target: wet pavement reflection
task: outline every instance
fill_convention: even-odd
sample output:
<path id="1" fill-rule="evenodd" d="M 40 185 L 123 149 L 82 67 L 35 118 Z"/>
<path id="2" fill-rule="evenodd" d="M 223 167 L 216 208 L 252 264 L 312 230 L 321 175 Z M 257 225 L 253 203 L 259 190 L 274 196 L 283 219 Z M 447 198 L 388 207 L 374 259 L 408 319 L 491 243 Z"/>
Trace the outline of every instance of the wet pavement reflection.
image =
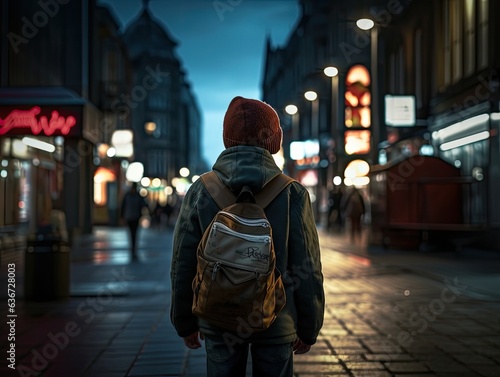
<path id="1" fill-rule="evenodd" d="M 447 252 L 426 253 L 368 248 L 365 240 L 354 245 L 341 233 L 330 233 L 320 230 L 320 237 L 327 304 L 324 325 L 317 342 L 308 354 L 295 356 L 294 374 L 298 376 L 498 376 L 500 368 L 500 257 L 492 253 L 472 251 L 457 255 Z M 127 230 L 122 228 L 97 227 L 93 235 L 79 238 L 71 249 L 71 296 L 65 300 L 45 302 L 26 302 L 20 297 L 17 302 L 16 363 L 18 370 L 14 372 L 2 365 L 0 375 L 67 376 L 205 376 L 205 354 L 203 349 L 187 350 L 174 330 L 169 320 L 170 288 L 169 276 L 172 236 L 172 229 L 140 229 L 138 261 L 131 260 Z M 11 260 L 18 260 L 17 270 L 20 296 L 23 288 L 22 256 L 10 256 Z M 7 338 L 2 337 L 2 349 L 7 349 Z M 6 268 L 2 264 L 2 282 L 6 276 Z M 1 314 L 6 315 L 4 304 Z"/>

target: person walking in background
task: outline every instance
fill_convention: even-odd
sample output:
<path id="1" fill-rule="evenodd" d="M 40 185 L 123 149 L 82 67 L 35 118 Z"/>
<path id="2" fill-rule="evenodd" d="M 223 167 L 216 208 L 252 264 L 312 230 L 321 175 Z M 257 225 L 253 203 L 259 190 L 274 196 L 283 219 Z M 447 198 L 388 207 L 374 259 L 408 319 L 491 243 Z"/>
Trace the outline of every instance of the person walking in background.
<path id="1" fill-rule="evenodd" d="M 121 210 L 121 215 L 124 220 L 129 228 L 132 259 L 137 261 L 137 233 L 138 231 L 140 218 L 142 217 L 143 212 L 143 208 L 149 208 L 146 202 L 142 196 L 138 193 L 136 184 L 132 184 L 131 188 L 125 195 L 122 201 Z"/>
<path id="2" fill-rule="evenodd" d="M 219 208 L 200 179 L 194 182 L 184 198 L 174 231 L 173 252 L 171 268 L 172 295 L 170 316 L 175 329 L 188 348 L 195 349 L 201 347 L 200 339 L 204 339 L 207 356 L 207 376 L 212 377 L 244 377 L 249 349 L 251 349 L 253 376 L 274 376 L 291 377 L 293 373 L 293 354 L 307 353 L 315 342 L 323 323 L 325 302 L 319 243 L 311 202 L 307 190 L 295 180 L 275 198 L 264 210 L 272 228 L 277 268 L 283 275 L 286 294 L 286 304 L 270 327 L 260 332 L 240 333 L 222 329 L 195 316 L 192 312 L 193 293 L 192 283 L 197 271 L 196 251 L 202 236 Z M 223 122 L 223 136 L 225 148 L 212 168 L 218 177 L 236 196 L 245 185 L 256 193 L 275 177 L 282 173 L 271 156 L 280 150 L 282 135 L 279 118 L 275 110 L 267 104 L 259 100 L 235 97 L 230 103 Z"/>
<path id="3" fill-rule="evenodd" d="M 332 227 L 332 223 L 336 223 L 338 230 L 342 229 L 343 222 L 343 218 L 340 210 L 341 206 L 342 197 L 343 195 L 341 187 L 335 186 L 334 188 L 330 189 L 330 192 L 328 202 L 327 229 L 328 231 Z M 333 215 L 335 217 L 332 219 Z"/>
<path id="4" fill-rule="evenodd" d="M 171 224 L 170 225 L 172 215 L 174 211 L 174 208 L 172 204 L 168 201 L 167 202 L 163 209 L 164 213 L 166 217 L 166 227 L 169 228 Z"/>
<path id="5" fill-rule="evenodd" d="M 155 205 L 152 214 L 151 218 L 151 222 L 152 228 L 157 228 L 155 229 L 161 230 L 162 226 L 162 216 L 164 212 L 164 207 L 160 204 L 159 200 Z"/>
<path id="6" fill-rule="evenodd" d="M 353 186 L 351 192 L 344 195 L 341 204 L 341 209 L 344 217 L 350 220 L 350 234 L 351 242 L 355 242 L 357 239 L 361 239 L 362 230 L 361 225 L 361 220 L 366 211 L 364 200 L 361 194 L 357 188 Z"/>

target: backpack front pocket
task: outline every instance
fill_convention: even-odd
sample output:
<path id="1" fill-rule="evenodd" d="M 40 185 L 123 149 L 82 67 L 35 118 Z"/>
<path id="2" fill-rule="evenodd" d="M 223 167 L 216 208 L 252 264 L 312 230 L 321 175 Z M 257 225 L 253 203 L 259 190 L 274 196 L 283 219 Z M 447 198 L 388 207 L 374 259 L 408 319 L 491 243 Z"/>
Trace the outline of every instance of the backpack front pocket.
<path id="1" fill-rule="evenodd" d="M 234 267 L 259 273 L 267 273 L 269 269 L 271 246 L 271 237 L 268 235 L 251 235 L 238 232 L 221 223 L 215 223 L 209 240 L 206 245 L 204 252 L 207 258 L 215 261 L 220 260 L 224 260 L 225 265 Z"/>

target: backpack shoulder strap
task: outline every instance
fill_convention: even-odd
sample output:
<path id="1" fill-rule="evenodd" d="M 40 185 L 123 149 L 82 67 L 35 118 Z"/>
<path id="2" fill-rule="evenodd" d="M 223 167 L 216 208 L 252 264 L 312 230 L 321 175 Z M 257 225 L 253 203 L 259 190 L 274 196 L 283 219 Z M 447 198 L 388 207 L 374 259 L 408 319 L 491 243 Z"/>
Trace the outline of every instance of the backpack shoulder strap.
<path id="1" fill-rule="evenodd" d="M 222 209 L 236 202 L 236 197 L 226 185 L 222 183 L 214 171 L 210 171 L 201 175 L 200 178 L 208 191 L 220 209 Z M 256 203 L 263 208 L 267 207 L 278 194 L 290 184 L 296 180 L 284 174 L 279 174 L 266 184 L 263 189 L 254 195 Z"/>
<path id="2" fill-rule="evenodd" d="M 210 171 L 201 175 L 200 178 L 208 191 L 220 209 L 222 209 L 236 202 L 236 197 L 232 192 L 226 185 L 222 183 L 214 171 Z"/>
<path id="3" fill-rule="evenodd" d="M 255 200 L 262 208 L 266 208 L 274 199 L 274 198 L 290 184 L 296 180 L 284 174 L 279 174 L 264 186 L 264 188 L 255 195 Z"/>

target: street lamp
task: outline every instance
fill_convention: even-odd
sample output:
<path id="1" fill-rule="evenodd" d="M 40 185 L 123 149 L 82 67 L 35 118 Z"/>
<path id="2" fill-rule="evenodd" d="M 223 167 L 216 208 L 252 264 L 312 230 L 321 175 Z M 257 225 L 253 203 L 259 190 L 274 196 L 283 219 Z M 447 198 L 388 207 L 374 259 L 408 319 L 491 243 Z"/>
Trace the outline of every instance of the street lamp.
<path id="1" fill-rule="evenodd" d="M 333 137 L 337 136 L 338 131 L 335 126 L 337 118 L 338 110 L 337 108 L 338 104 L 338 75 L 339 71 L 337 67 L 332 66 L 328 66 L 324 70 L 325 75 L 331 78 L 331 98 L 332 102 L 331 107 L 331 132 Z"/>
<path id="2" fill-rule="evenodd" d="M 378 67 L 378 27 L 372 19 L 359 19 L 355 24 L 362 30 L 370 30 L 371 46 L 370 60 L 371 82 L 372 104 L 371 114 L 372 114 L 371 124 L 372 134 L 372 149 L 371 147 L 372 161 L 375 163 L 378 159 L 378 150 L 377 146 L 380 140 L 379 119 L 379 108 Z"/>
<path id="3" fill-rule="evenodd" d="M 316 92 L 312 91 L 305 91 L 304 96 L 307 100 L 311 102 L 311 139 L 316 140 L 319 146 L 319 127 L 318 100 L 318 96 Z M 313 189 L 313 193 L 315 197 L 315 204 L 313 208 L 315 217 L 319 222 L 319 210 L 320 200 L 318 200 L 319 194 L 318 188 L 316 183 Z M 316 167 L 316 174 L 319 181 L 319 171 Z"/>
<path id="4" fill-rule="evenodd" d="M 374 26 L 375 25 L 373 20 L 364 18 L 356 21 L 356 26 L 362 30 L 369 30 L 373 28 Z"/>
<path id="5" fill-rule="evenodd" d="M 339 71 L 337 67 L 329 66 L 324 69 L 324 73 L 326 76 L 331 78 L 331 137 L 334 142 L 335 153 L 339 155 L 339 147 L 341 143 L 339 135 L 340 135 L 340 132 L 338 124 L 338 94 L 339 90 L 338 85 L 339 85 L 338 76 Z M 327 177 L 327 181 L 328 183 L 332 182 L 334 171 L 333 172 L 334 167 L 328 168 Z M 338 155 L 335 160 L 335 166 L 338 165 Z"/>
<path id="6" fill-rule="evenodd" d="M 295 115 L 298 111 L 298 109 L 296 105 L 290 104 L 285 107 L 285 111 L 290 115 Z"/>
<path id="7" fill-rule="evenodd" d="M 292 139 L 294 140 L 298 140 L 299 138 L 299 132 L 298 113 L 298 109 L 296 105 L 290 104 L 285 107 L 285 109 L 286 113 L 290 115 L 292 120 Z"/>
<path id="8" fill-rule="evenodd" d="M 304 96 L 307 100 L 311 102 L 311 138 L 314 139 L 318 139 L 319 137 L 319 130 L 318 107 L 318 102 L 317 100 L 318 96 L 316 92 L 312 91 L 305 91 Z"/>

